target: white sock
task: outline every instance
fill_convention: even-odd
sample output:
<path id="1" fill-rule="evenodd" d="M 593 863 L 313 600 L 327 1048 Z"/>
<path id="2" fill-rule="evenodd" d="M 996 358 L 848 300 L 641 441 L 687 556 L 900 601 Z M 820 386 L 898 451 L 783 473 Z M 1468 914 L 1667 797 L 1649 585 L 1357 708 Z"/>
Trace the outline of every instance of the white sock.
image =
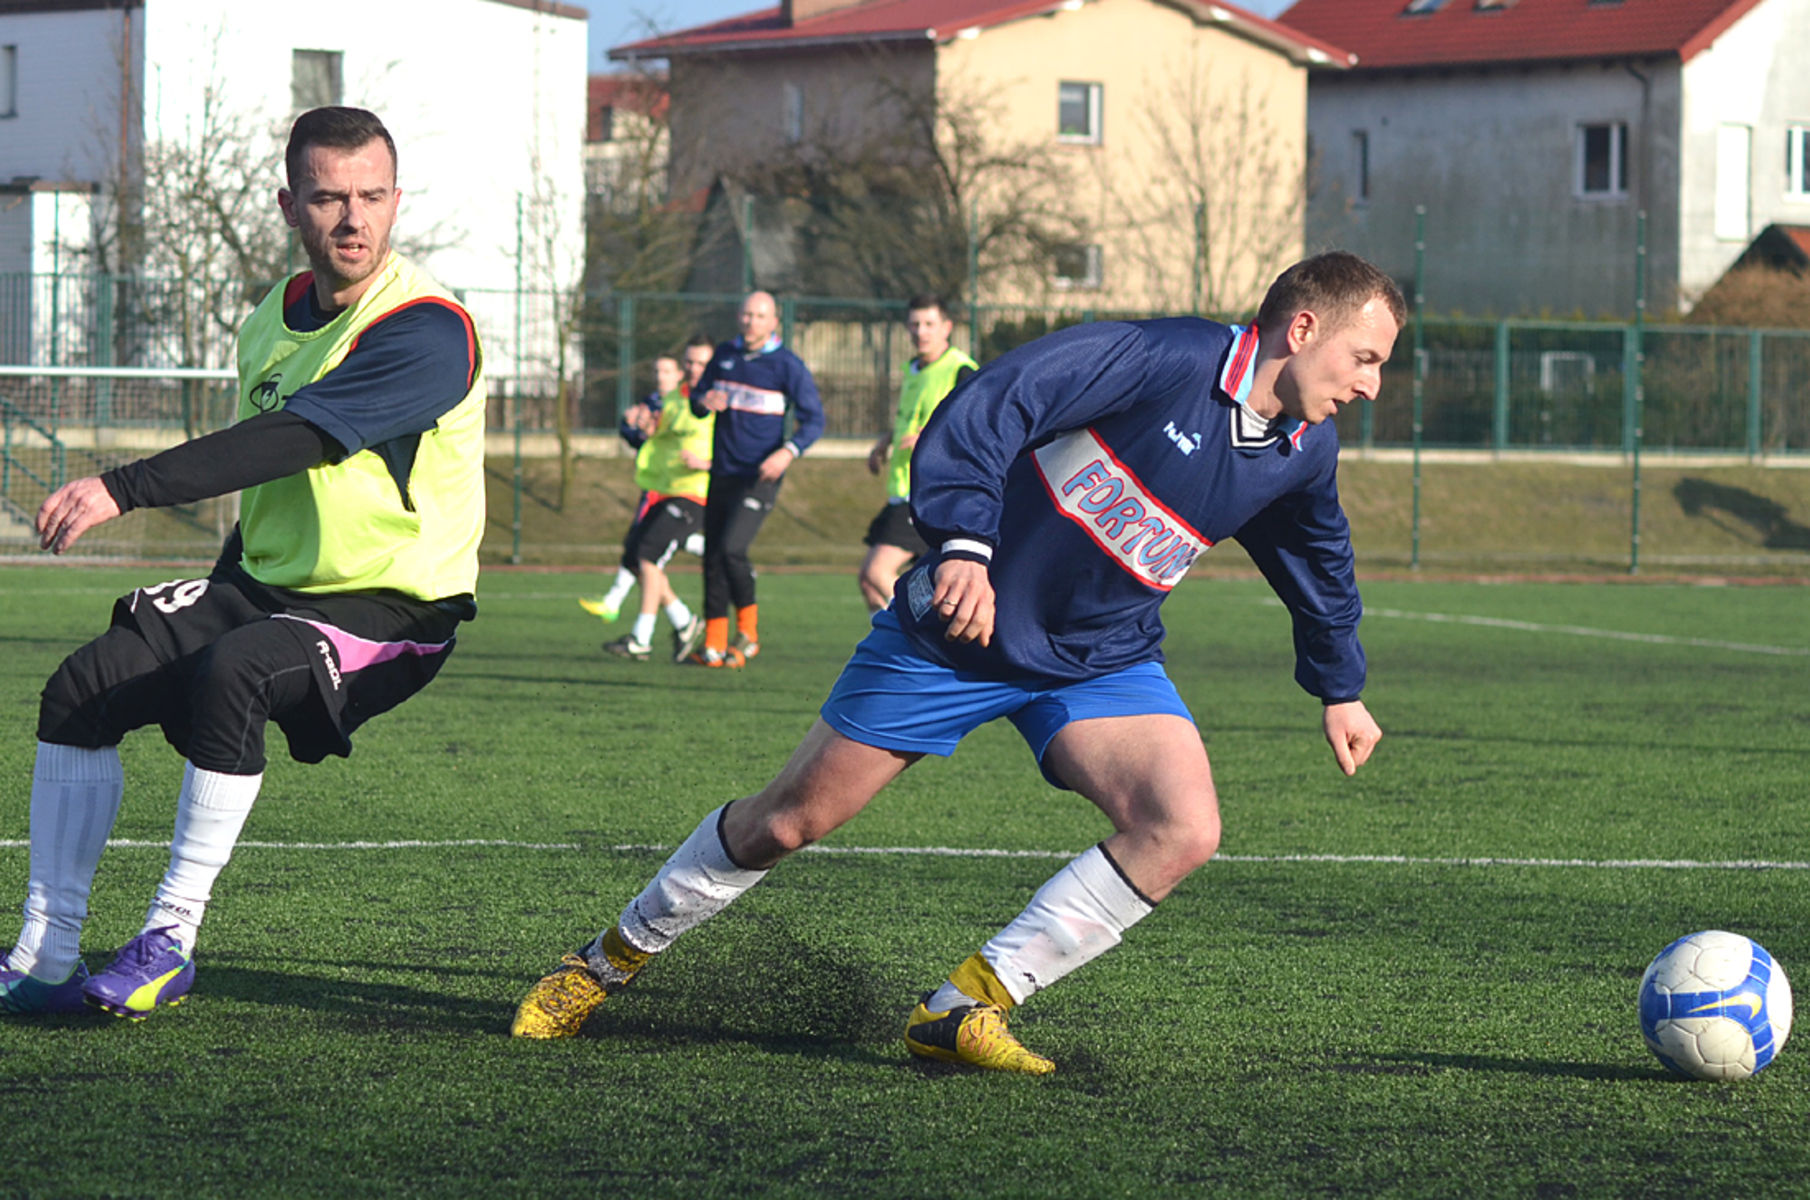
<path id="1" fill-rule="evenodd" d="M 1154 910 L 1152 905 L 1125 879 L 1101 846 L 1097 845 L 1070 862 L 1040 888 L 1024 911 L 981 949 L 981 953 L 1018 1004 L 1118 944 L 1124 931 Z M 931 1011 L 945 1011 L 956 1004 L 975 1003 L 947 983 L 926 1003 Z"/>
<path id="2" fill-rule="evenodd" d="M 694 618 L 692 612 L 683 600 L 675 598 L 672 602 L 665 606 L 664 613 L 674 629 L 681 630 L 690 624 Z"/>
<path id="3" fill-rule="evenodd" d="M 175 925 L 174 936 L 191 955 L 194 951 L 196 939 L 216 879 L 228 861 L 261 787 L 262 775 L 231 775 L 200 769 L 187 764 L 179 800 L 168 868 L 146 915 L 145 931 Z"/>
<path id="4" fill-rule="evenodd" d="M 727 804 L 707 815 L 685 842 L 673 853 L 645 889 L 628 904 L 618 921 L 623 938 L 632 946 L 651 953 L 663 952 L 682 934 L 719 913 L 765 875 L 765 871 L 746 870 L 730 860 L 719 829 Z"/>
<path id="5" fill-rule="evenodd" d="M 655 630 L 657 619 L 657 613 L 639 613 L 634 623 L 631 636 L 635 644 L 642 646 L 648 646 Z"/>
<path id="6" fill-rule="evenodd" d="M 634 573 L 619 567 L 615 580 L 609 589 L 606 598 L 606 602 L 612 602 L 619 605 L 636 583 L 637 577 Z"/>
<path id="7" fill-rule="evenodd" d="M 94 873 L 118 813 L 123 792 L 123 773 L 116 746 L 91 749 L 39 742 L 33 776 L 29 821 L 30 835 L 29 878 L 23 926 L 16 948 L 7 956 L 6 965 L 49 982 L 63 982 L 79 961 L 79 942 Z"/>

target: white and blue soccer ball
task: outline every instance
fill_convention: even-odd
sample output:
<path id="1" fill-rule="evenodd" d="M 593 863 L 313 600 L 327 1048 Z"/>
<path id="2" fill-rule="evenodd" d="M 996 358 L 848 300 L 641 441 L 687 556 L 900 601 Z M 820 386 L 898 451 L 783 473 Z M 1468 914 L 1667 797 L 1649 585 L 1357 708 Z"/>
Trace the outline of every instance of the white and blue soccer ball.
<path id="1" fill-rule="evenodd" d="M 1761 946 L 1742 935 L 1714 930 L 1690 934 L 1665 947 L 1647 968 L 1638 992 L 1641 1031 L 1649 1048 L 1665 1067 L 1681 1076 L 1704 1080 L 1741 1080 L 1767 1067 L 1787 1039 L 1793 1018 L 1792 994 L 1784 971 Z"/>

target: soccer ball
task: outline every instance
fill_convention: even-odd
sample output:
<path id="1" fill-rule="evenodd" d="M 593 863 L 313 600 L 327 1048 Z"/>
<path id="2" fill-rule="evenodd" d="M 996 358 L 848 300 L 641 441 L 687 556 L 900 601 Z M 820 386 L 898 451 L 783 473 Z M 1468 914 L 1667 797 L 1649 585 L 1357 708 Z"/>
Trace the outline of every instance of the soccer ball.
<path id="1" fill-rule="evenodd" d="M 1702 1080 L 1741 1080 L 1763 1069 L 1787 1040 L 1793 1016 L 1792 995 L 1785 973 L 1762 947 L 1742 935 L 1713 930 L 1691 934 L 1668 945 L 1648 966 L 1639 989 L 1639 1018 L 1644 1041 L 1663 1065 L 1679 1075 Z"/>

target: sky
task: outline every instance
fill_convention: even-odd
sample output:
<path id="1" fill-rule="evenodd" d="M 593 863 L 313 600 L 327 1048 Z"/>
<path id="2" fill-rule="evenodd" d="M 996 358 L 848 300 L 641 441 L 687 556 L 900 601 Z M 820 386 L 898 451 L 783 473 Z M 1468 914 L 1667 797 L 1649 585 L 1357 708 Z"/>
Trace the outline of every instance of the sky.
<path id="1" fill-rule="evenodd" d="M 618 69 L 621 64 L 612 64 L 606 56 L 609 47 L 637 40 L 654 32 L 669 32 L 775 6 L 778 0 L 575 0 L 589 11 L 589 67 L 593 73 Z M 1263 16 L 1274 16 L 1288 6 L 1293 0 L 1233 0 L 1248 10 Z"/>

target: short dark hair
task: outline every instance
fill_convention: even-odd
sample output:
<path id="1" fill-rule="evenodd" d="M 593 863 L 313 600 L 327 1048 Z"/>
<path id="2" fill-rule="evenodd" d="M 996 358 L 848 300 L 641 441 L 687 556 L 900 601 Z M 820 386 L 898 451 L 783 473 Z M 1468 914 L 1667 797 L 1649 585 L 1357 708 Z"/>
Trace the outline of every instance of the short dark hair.
<path id="1" fill-rule="evenodd" d="M 1309 310 L 1336 327 L 1343 324 L 1373 298 L 1382 298 L 1399 327 L 1406 325 L 1406 305 L 1399 287 L 1386 273 L 1356 254 L 1344 251 L 1330 251 L 1301 260 L 1283 272 L 1271 285 L 1259 309 L 1256 323 L 1260 330 L 1278 331 L 1298 313 Z"/>
<path id="2" fill-rule="evenodd" d="M 688 338 L 681 349 L 681 357 L 683 356 L 683 352 L 695 347 L 703 347 L 714 352 L 716 343 L 706 334 L 698 332 Z"/>
<path id="3" fill-rule="evenodd" d="M 907 303 L 907 312 L 931 309 L 937 309 L 945 319 L 953 321 L 957 316 L 948 303 L 938 294 L 924 293 L 911 297 Z"/>
<path id="4" fill-rule="evenodd" d="M 306 152 L 310 147 L 319 146 L 354 152 L 377 139 L 382 140 L 389 152 L 394 170 L 398 161 L 394 140 L 380 119 L 370 111 L 353 107 L 331 106 L 313 109 L 303 113 L 293 122 L 285 154 L 285 165 L 288 185 L 292 191 L 305 169 Z"/>

